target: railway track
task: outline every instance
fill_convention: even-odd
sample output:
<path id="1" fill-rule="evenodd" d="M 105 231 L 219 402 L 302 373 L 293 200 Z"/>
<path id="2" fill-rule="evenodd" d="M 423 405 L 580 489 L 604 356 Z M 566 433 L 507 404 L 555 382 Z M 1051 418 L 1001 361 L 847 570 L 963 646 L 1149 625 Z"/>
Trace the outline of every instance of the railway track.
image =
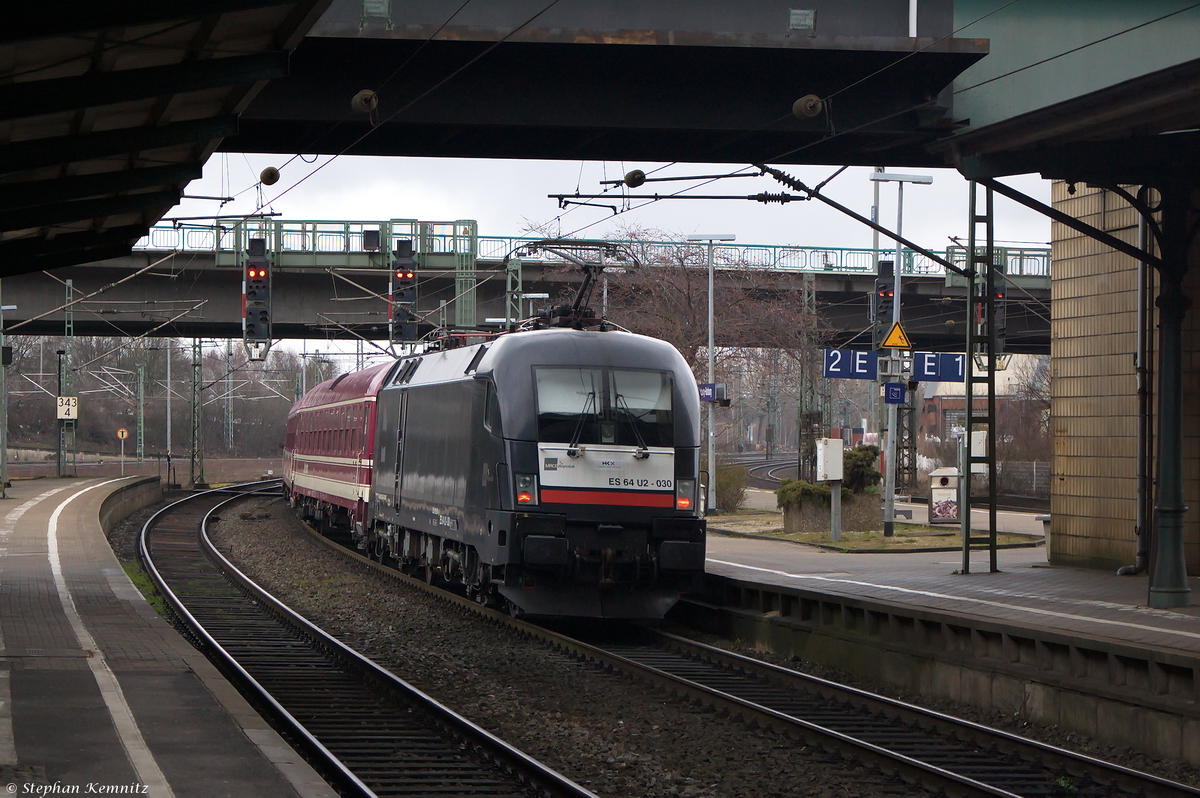
<path id="1" fill-rule="evenodd" d="M 589 642 L 485 608 L 468 599 L 433 587 L 374 562 L 312 533 L 314 537 L 342 556 L 380 570 L 409 585 L 471 609 L 575 657 L 642 680 L 687 701 L 696 702 L 803 740 L 806 744 L 869 763 L 904 780 L 947 795 L 1000 798 L 1144 796 L 1148 798 L 1199 798 L 1200 790 L 1025 738 L 776 666 L 645 627 L 607 627 Z"/>
<path id="2" fill-rule="evenodd" d="M 278 489 L 277 482 L 252 484 L 193 495 L 158 512 L 144 526 L 138 547 L 144 565 L 179 619 L 230 679 L 249 695 L 344 795 L 500 796 L 527 796 L 539 798 L 596 798 L 593 794 L 495 737 L 353 651 L 266 594 L 215 550 L 204 529 L 217 512 L 231 511 L 236 502 L 263 489 Z"/>
<path id="3" fill-rule="evenodd" d="M 762 455 L 732 455 L 721 458 L 721 462 L 741 466 L 746 469 L 753 487 L 769 490 L 774 490 L 779 487 L 783 478 L 794 479 L 796 475 L 797 461 L 796 457 L 777 457 L 769 459 L 763 459 Z"/>

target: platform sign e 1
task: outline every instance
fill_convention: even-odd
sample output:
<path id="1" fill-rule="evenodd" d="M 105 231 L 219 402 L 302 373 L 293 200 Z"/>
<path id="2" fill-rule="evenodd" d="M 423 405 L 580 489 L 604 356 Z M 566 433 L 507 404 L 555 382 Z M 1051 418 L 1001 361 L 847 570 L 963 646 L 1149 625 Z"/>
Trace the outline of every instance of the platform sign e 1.
<path id="1" fill-rule="evenodd" d="M 916 352 L 913 356 L 913 367 L 912 380 L 917 381 L 954 382 L 965 382 L 965 355 L 957 353 L 946 353 Z"/>
<path id="2" fill-rule="evenodd" d="M 878 359 L 878 353 L 873 351 L 842 349 L 824 349 L 824 361 L 823 376 L 827 378 L 861 379 L 872 380 L 877 379 Z"/>

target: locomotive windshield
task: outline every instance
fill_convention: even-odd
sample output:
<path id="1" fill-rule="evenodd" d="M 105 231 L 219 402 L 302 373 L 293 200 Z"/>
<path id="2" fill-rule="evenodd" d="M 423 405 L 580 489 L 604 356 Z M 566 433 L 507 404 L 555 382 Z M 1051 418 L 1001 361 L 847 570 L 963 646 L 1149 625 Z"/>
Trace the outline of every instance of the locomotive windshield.
<path id="1" fill-rule="evenodd" d="M 672 378 L 670 372 L 598 368 L 536 368 L 534 372 L 537 390 L 539 442 L 581 444 L 608 444 L 638 446 L 673 446 Z"/>

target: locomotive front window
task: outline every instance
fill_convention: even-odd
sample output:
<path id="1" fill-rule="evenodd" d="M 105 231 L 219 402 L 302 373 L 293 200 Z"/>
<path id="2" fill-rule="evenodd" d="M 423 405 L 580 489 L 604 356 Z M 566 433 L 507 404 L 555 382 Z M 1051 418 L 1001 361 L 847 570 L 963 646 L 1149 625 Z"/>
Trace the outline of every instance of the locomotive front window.
<path id="1" fill-rule="evenodd" d="M 570 443 L 599 443 L 604 389 L 604 373 L 599 369 L 567 368 L 535 368 L 538 409 L 539 440 L 543 442 Z"/>
<path id="2" fill-rule="evenodd" d="M 638 446 L 673 446 L 672 379 L 670 373 L 657 371 L 574 368 L 538 368 L 534 370 L 537 393 L 539 441 L 574 444 L 608 444 Z"/>
<path id="3" fill-rule="evenodd" d="M 611 380 L 611 413 L 617 423 L 617 444 L 673 447 L 672 380 L 669 373 L 656 371 L 612 370 L 610 374 Z"/>

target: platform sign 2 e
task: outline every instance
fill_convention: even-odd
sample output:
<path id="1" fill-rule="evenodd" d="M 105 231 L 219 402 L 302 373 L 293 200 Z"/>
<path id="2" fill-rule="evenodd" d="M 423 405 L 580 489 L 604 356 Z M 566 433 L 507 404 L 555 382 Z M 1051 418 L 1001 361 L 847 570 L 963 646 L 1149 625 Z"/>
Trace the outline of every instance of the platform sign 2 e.
<path id="1" fill-rule="evenodd" d="M 78 419 L 78 397 L 72 396 L 59 396 L 57 399 L 57 419 L 62 420 L 73 420 Z"/>
<path id="2" fill-rule="evenodd" d="M 877 379 L 878 359 L 877 352 L 873 351 L 842 349 L 824 349 L 824 361 L 823 376 L 827 378 L 860 379 L 873 380 Z"/>
<path id="3" fill-rule="evenodd" d="M 945 353 L 915 352 L 913 358 L 913 368 L 912 379 L 916 381 L 955 382 L 965 382 L 965 355 L 958 353 Z"/>

